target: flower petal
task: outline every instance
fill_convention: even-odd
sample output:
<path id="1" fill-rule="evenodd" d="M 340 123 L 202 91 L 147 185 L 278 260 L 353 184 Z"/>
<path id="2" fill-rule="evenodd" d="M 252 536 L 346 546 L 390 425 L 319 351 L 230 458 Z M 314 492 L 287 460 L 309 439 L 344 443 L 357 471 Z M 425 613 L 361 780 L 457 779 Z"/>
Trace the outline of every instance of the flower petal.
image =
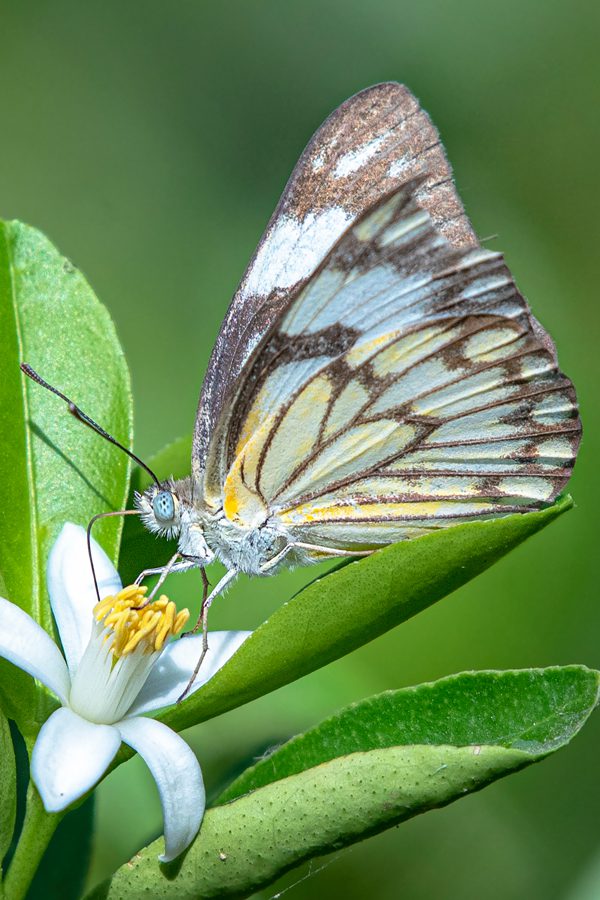
<path id="1" fill-rule="evenodd" d="M 202 644 L 202 635 L 184 637 L 169 643 L 155 664 L 143 688 L 127 715 L 136 715 L 156 710 L 174 704 L 186 687 L 201 654 Z M 190 692 L 191 695 L 202 686 L 225 664 L 252 632 L 246 631 L 220 631 L 208 633 L 209 650 Z"/>
<path id="2" fill-rule="evenodd" d="M 47 582 L 53 612 L 58 628 L 70 672 L 74 673 L 91 634 L 92 611 L 97 599 L 88 555 L 86 529 L 71 523 L 65 523 L 49 555 L 47 570 Z M 92 554 L 101 598 L 118 592 L 122 585 L 116 569 L 102 548 L 92 538 Z"/>
<path id="3" fill-rule="evenodd" d="M 63 704 L 67 701 L 70 689 L 70 679 L 65 661 L 58 647 L 41 626 L 37 623 L 22 609 L 4 598 L 0 598 L 0 656 L 10 661 L 40 681 L 58 696 Z"/>
<path id="4" fill-rule="evenodd" d="M 116 727 L 91 723 L 67 708 L 61 708 L 53 713 L 41 729 L 34 747 L 31 760 L 31 772 L 33 780 L 41 796 L 46 812 L 56 812 L 62 810 L 81 797 L 101 778 L 119 749 L 121 741 L 120 733 Z"/>
<path id="5" fill-rule="evenodd" d="M 165 853 L 158 858 L 165 863 L 174 859 L 187 848 L 198 832 L 205 811 L 205 791 L 200 766 L 193 752 L 183 739 L 164 724 L 145 717 L 128 718 L 117 724 L 123 740 L 139 753 L 148 766 L 157 784 L 163 809 Z"/>

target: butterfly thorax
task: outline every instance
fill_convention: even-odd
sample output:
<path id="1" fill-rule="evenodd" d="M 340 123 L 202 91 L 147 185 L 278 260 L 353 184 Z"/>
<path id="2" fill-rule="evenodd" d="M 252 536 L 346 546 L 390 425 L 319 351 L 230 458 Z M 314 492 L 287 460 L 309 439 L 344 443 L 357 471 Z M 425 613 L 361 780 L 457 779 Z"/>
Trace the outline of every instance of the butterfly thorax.
<path id="1" fill-rule="evenodd" d="M 290 542 L 290 538 L 274 523 L 265 522 L 258 526 L 247 527 L 231 522 L 221 510 L 216 514 L 204 517 L 203 526 L 205 539 L 217 558 L 229 569 L 233 568 L 250 575 L 262 574 L 262 568 Z"/>
<path id="2" fill-rule="evenodd" d="M 251 575 L 262 574 L 263 566 L 272 560 L 292 539 L 273 518 L 254 524 L 240 524 L 229 519 L 222 508 L 211 509 L 199 501 L 191 478 L 154 485 L 142 494 L 137 495 L 136 501 L 144 524 L 151 532 L 168 537 L 178 537 L 178 549 L 184 558 L 197 560 L 199 566 L 204 566 L 217 559 L 227 567 Z M 161 506 L 155 502 L 162 493 L 170 494 L 173 499 L 173 516 L 167 520 L 160 515 Z"/>

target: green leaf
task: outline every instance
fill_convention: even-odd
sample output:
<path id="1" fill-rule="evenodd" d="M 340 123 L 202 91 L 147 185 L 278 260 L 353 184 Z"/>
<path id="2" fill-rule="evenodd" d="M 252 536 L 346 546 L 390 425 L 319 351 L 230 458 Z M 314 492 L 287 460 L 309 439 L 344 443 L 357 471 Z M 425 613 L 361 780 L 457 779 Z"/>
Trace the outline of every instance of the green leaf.
<path id="1" fill-rule="evenodd" d="M 164 712 L 161 720 L 178 730 L 217 715 L 291 682 L 350 652 L 431 605 L 476 576 L 531 535 L 540 530 L 573 505 L 571 499 L 567 496 L 545 510 L 451 527 L 417 539 L 390 546 L 364 559 L 350 563 L 315 581 L 278 609 L 259 627 L 234 656 L 207 684 L 183 703 Z"/>
<path id="2" fill-rule="evenodd" d="M 598 672 L 579 666 L 542 669 L 464 673 L 414 687 L 387 692 L 355 704 L 326 720 L 317 727 L 291 740 L 239 776 L 218 799 L 219 804 L 228 802 L 252 790 L 343 755 L 398 745 L 443 745 L 466 746 L 474 744 L 490 745 L 542 754 L 558 748 L 583 726 L 597 699 L 599 680 Z"/>
<path id="3" fill-rule="evenodd" d="M 160 558 L 168 559 L 176 550 L 177 540 L 168 541 L 164 540 L 157 544 L 156 537 L 149 532 L 136 516 L 130 516 L 125 519 L 119 562 L 119 571 L 124 584 L 132 583 L 143 569 L 157 566 L 157 553 L 161 554 Z M 187 477 L 191 471 L 191 435 L 170 443 L 146 461 L 160 479 Z M 142 491 L 151 483 L 151 479 L 143 469 L 136 467 L 132 474 L 130 495 L 128 501 L 129 508 L 133 508 L 134 496 L 135 491 Z"/>
<path id="4" fill-rule="evenodd" d="M 16 766 L 12 740 L 9 724 L 7 719 L 0 710 L 0 866 L 12 841 L 16 819 Z"/>
<path id="5" fill-rule="evenodd" d="M 66 520 L 86 525 L 94 513 L 122 508 L 127 496 L 129 464 L 127 457 L 68 415 L 64 403 L 22 375 L 18 363 L 26 361 L 74 400 L 126 445 L 131 439 L 131 399 L 128 371 L 111 319 L 82 276 L 38 231 L 18 222 L 0 223 L 0 419 L 10 424 L 0 445 L 0 476 L 3 486 L 3 511 L 0 520 L 0 594 L 21 606 L 50 633 L 53 627 L 45 586 L 45 568 L 49 549 Z M 35 690 L 33 680 L 3 661 L 0 667 L 0 700 L 8 716 L 16 719 L 23 734 L 32 735 L 48 711 L 44 693 Z M 94 533 L 113 560 L 117 555 L 122 524 L 118 517 L 101 521 Z"/>
<path id="6" fill-rule="evenodd" d="M 190 475 L 191 469 L 192 439 L 191 435 L 187 435 L 171 442 L 152 456 L 148 463 L 152 469 L 160 478 L 165 479 L 170 477 L 177 478 L 182 478 Z M 142 469 L 138 467 L 132 472 L 131 491 L 143 491 L 151 482 L 151 477 Z"/>
<path id="7" fill-rule="evenodd" d="M 80 900 L 91 858 L 94 821 L 94 793 L 78 807 L 68 812 L 65 818 L 61 820 L 46 850 L 28 891 L 27 900 Z"/>
<path id="8" fill-rule="evenodd" d="M 303 736 L 296 738 L 239 778 L 221 800 L 248 790 L 252 791 L 207 812 L 199 835 L 184 858 L 168 867 L 159 867 L 155 858 L 162 848 L 160 840 L 151 844 L 92 894 L 93 900 L 155 896 L 176 898 L 247 897 L 306 859 L 346 846 L 433 808 L 443 806 L 510 773 L 538 761 L 570 741 L 589 716 L 598 699 L 600 673 L 574 666 L 568 668 L 499 673 L 466 673 L 434 683 L 381 695 L 345 710 Z"/>

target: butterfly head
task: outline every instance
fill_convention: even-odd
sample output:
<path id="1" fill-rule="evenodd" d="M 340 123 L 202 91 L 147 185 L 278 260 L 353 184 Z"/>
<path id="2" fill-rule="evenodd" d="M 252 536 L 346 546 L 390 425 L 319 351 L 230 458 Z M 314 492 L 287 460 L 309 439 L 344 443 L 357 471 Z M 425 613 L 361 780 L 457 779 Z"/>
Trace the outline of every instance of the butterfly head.
<path id="1" fill-rule="evenodd" d="M 168 538 L 177 537 L 181 529 L 181 509 L 180 500 L 174 482 L 164 482 L 155 484 L 142 493 L 136 493 L 135 501 L 137 507 L 141 512 L 141 518 L 145 526 L 152 532 Z"/>

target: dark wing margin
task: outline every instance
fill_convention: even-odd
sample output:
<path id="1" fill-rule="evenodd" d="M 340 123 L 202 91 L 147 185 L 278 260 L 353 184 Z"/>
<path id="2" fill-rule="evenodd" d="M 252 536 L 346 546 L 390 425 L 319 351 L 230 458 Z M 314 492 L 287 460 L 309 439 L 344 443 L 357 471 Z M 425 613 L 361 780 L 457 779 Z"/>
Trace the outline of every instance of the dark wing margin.
<path id="1" fill-rule="evenodd" d="M 192 471 L 195 482 L 201 485 L 212 434 L 246 362 L 263 335 L 291 299 L 306 282 L 344 232 L 376 202 L 415 176 L 423 177 L 417 200 L 429 213 L 437 230 L 454 246 L 465 250 L 478 244 L 454 186 L 451 169 L 437 131 L 410 91 L 403 85 L 391 82 L 375 85 L 355 95 L 338 107 L 315 133 L 298 162 L 231 303 L 213 349 L 200 398 L 193 439 Z"/>

